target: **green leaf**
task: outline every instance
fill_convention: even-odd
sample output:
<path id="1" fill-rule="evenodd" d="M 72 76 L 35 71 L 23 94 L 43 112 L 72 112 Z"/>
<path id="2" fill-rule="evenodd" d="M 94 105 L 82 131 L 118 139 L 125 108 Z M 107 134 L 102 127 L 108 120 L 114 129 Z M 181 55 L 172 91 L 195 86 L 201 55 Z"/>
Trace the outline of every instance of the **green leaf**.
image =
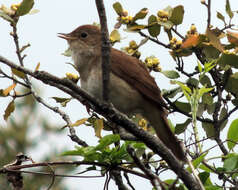
<path id="1" fill-rule="evenodd" d="M 200 164 L 199 168 L 209 173 L 213 172 L 212 171 L 212 170 L 203 164 L 201 162 L 201 166 Z"/>
<path id="2" fill-rule="evenodd" d="M 176 88 L 168 90 L 163 89 L 162 92 L 162 96 L 168 98 L 173 98 L 180 92 L 182 92 L 181 88 L 179 87 Z"/>
<path id="3" fill-rule="evenodd" d="M 199 81 L 195 78 L 190 77 L 186 82 L 186 84 L 191 88 L 189 89 L 196 88 L 197 88 L 199 83 Z"/>
<path id="4" fill-rule="evenodd" d="M 231 9 L 229 0 L 226 0 L 226 7 L 225 5 L 226 9 L 226 12 L 230 18 L 230 19 L 233 18 L 234 15 Z"/>
<path id="5" fill-rule="evenodd" d="M 234 54 L 229 54 L 223 53 L 218 60 L 218 64 L 219 64 L 223 67 L 227 66 L 225 65 L 230 65 L 230 66 L 235 68 L 238 69 L 238 56 Z"/>
<path id="6" fill-rule="evenodd" d="M 226 171 L 232 171 L 237 168 L 238 160 L 238 155 L 233 155 L 231 156 L 226 159 L 225 159 L 223 167 L 224 167 Z"/>
<path id="7" fill-rule="evenodd" d="M 13 74 L 19 77 L 20 78 L 24 79 L 26 75 L 24 75 L 26 74 L 13 68 L 11 68 Z"/>
<path id="8" fill-rule="evenodd" d="M 210 40 L 210 44 L 221 52 L 225 51 L 224 50 L 224 49 L 220 41 L 220 40 L 214 31 L 208 28 L 206 32 L 206 34 L 209 40 Z"/>
<path id="9" fill-rule="evenodd" d="M 221 52 L 216 48 L 214 46 L 206 44 L 202 44 L 201 46 L 203 47 L 202 50 L 208 60 L 211 59 L 217 59 L 219 56 Z"/>
<path id="10" fill-rule="evenodd" d="M 230 76 L 228 79 L 227 84 L 226 82 L 225 90 L 229 92 L 234 93 L 237 97 L 238 95 L 238 90 L 237 86 L 238 82 L 238 72 L 235 73 L 231 75 Z"/>
<path id="11" fill-rule="evenodd" d="M 220 112 L 219 119 L 220 120 L 226 117 L 228 113 L 227 114 L 227 109 L 225 105 L 221 110 Z M 221 124 L 220 129 L 220 131 L 224 129 L 228 121 L 228 119 L 227 119 Z"/>
<path id="12" fill-rule="evenodd" d="M 153 37 L 157 37 L 160 33 L 161 27 L 157 22 L 157 17 L 155 15 L 151 15 L 148 20 L 148 30 L 149 34 Z"/>
<path id="13" fill-rule="evenodd" d="M 202 116 L 204 112 L 206 107 L 205 108 L 205 104 L 199 103 L 197 109 L 197 114 L 196 112 L 197 117 L 202 117 Z"/>
<path id="14" fill-rule="evenodd" d="M 140 19 L 144 19 L 148 13 L 148 9 L 146 8 L 141 9 L 137 14 L 136 12 L 136 14 L 133 18 L 133 22 L 135 22 L 135 21 Z"/>
<path id="15" fill-rule="evenodd" d="M 15 109 L 15 104 L 13 99 L 8 105 L 5 111 L 4 116 L 3 116 L 5 121 L 7 121 L 8 117 L 13 113 Z"/>
<path id="16" fill-rule="evenodd" d="M 225 24 L 225 18 L 221 13 L 217 11 L 217 15 L 216 15 L 218 19 L 222 20 Z"/>
<path id="17" fill-rule="evenodd" d="M 127 161 L 131 160 L 131 159 L 128 153 L 126 147 L 127 149 L 127 145 L 124 143 L 119 149 L 112 153 L 112 155 L 111 155 L 113 160 L 115 160 L 115 159 L 119 161 L 120 163 L 122 159 L 127 160 L 129 160 Z"/>
<path id="18" fill-rule="evenodd" d="M 212 115 L 214 113 L 216 105 L 216 103 L 214 103 L 210 105 L 207 105 L 207 110 L 208 114 Z"/>
<path id="19" fill-rule="evenodd" d="M 198 175 L 202 183 L 202 184 L 206 184 L 208 181 L 209 184 L 206 185 L 212 185 L 211 182 L 209 183 L 210 179 L 209 181 L 210 173 L 206 172 L 200 172 L 202 173 L 198 173 L 200 174 Z"/>
<path id="20" fill-rule="evenodd" d="M 177 107 L 181 110 L 187 113 L 191 112 L 191 107 L 189 103 L 182 102 L 176 101 L 175 103 L 176 107 Z"/>
<path id="21" fill-rule="evenodd" d="M 180 77 L 179 73 L 173 70 L 164 70 L 166 71 L 162 71 L 160 72 L 166 76 L 166 77 L 171 79 L 175 79 Z"/>
<path id="22" fill-rule="evenodd" d="M 210 93 L 205 93 L 202 97 L 202 103 L 205 104 L 209 105 L 213 104 L 213 98 Z"/>
<path id="23" fill-rule="evenodd" d="M 222 190 L 224 189 L 218 186 L 210 185 L 207 186 L 205 186 L 205 189 L 208 190 Z"/>
<path id="24" fill-rule="evenodd" d="M 96 150 L 102 150 L 111 144 L 119 141 L 120 140 L 120 136 L 119 135 L 109 134 L 111 135 L 107 135 L 102 138 L 99 140 L 99 144 L 96 146 Z"/>
<path id="25" fill-rule="evenodd" d="M 134 142 L 134 140 L 132 144 L 130 144 L 134 147 L 132 148 L 139 149 L 145 149 L 146 147 L 144 143 L 138 142 Z"/>
<path id="26" fill-rule="evenodd" d="M 211 139 L 214 139 L 215 133 L 214 127 L 213 124 L 205 122 L 202 122 L 202 127 L 206 133 L 207 137 Z"/>
<path id="27" fill-rule="evenodd" d="M 207 75 L 203 75 L 200 79 L 201 80 L 199 80 L 202 85 L 207 87 L 211 87 L 212 85 L 211 86 L 211 81 L 209 77 Z"/>
<path id="28" fill-rule="evenodd" d="M 33 7 L 34 3 L 34 0 L 23 0 L 19 7 L 18 8 L 16 12 L 16 16 L 21 16 L 25 15 L 30 12 L 30 11 Z"/>
<path id="29" fill-rule="evenodd" d="M 199 89 L 199 95 L 198 99 L 203 96 L 203 94 L 207 93 L 213 90 L 215 88 L 209 88 L 203 87 Z"/>
<path id="30" fill-rule="evenodd" d="M 41 11 L 37 9 L 34 9 L 32 10 L 27 14 L 32 15 L 39 13 Z"/>
<path id="31" fill-rule="evenodd" d="M 200 74 L 202 71 L 202 67 L 199 61 L 198 64 L 198 70 Z"/>
<path id="32" fill-rule="evenodd" d="M 2 11 L 0 11 L 0 17 L 1 17 L 5 20 L 9 22 L 14 23 L 14 20 L 4 12 Z"/>
<path id="33" fill-rule="evenodd" d="M 175 84 L 178 84 L 182 90 L 184 94 L 188 101 L 190 101 L 192 92 L 192 90 L 187 86 L 181 82 L 177 81 L 175 81 Z"/>
<path id="34" fill-rule="evenodd" d="M 199 165 L 204 159 L 207 154 L 208 153 L 205 153 L 203 154 L 194 160 L 193 159 L 192 163 L 195 169 L 199 166 Z M 186 169 L 190 172 L 191 172 L 191 168 L 189 167 Z"/>
<path id="35" fill-rule="evenodd" d="M 119 34 L 118 30 L 114 29 L 110 34 L 110 38 L 109 36 L 111 42 L 113 43 L 118 42 L 120 42 L 121 38 L 120 33 Z"/>
<path id="36" fill-rule="evenodd" d="M 62 153 L 61 155 L 64 156 L 81 156 L 83 157 L 85 161 L 91 161 L 102 160 L 103 155 L 102 154 L 102 153 L 96 151 L 95 147 L 91 146 L 87 146 L 89 147 L 80 147 L 75 150 L 67 151 Z"/>
<path id="37" fill-rule="evenodd" d="M 234 144 L 238 142 L 238 119 L 235 119 L 231 124 L 228 131 L 227 136 L 227 145 L 229 149 L 229 150 L 233 149 L 236 144 Z"/>
<path id="38" fill-rule="evenodd" d="M 184 123 L 176 124 L 175 129 L 175 134 L 179 135 L 180 134 L 184 132 L 189 124 L 191 123 L 192 119 L 187 119 Z"/>
<path id="39" fill-rule="evenodd" d="M 116 12 L 120 17 L 121 15 L 121 14 L 123 11 L 122 5 L 118 2 L 117 2 L 113 4 L 113 7 Z"/>
<path id="40" fill-rule="evenodd" d="M 60 103 L 64 108 L 66 106 L 68 102 L 70 102 L 72 98 L 68 98 L 54 97 L 50 97 L 53 99 L 58 103 Z"/>
<path id="41" fill-rule="evenodd" d="M 211 60 L 213 61 L 207 62 L 204 64 L 204 72 L 208 72 L 213 68 L 216 66 L 216 60 Z"/>
<path id="42" fill-rule="evenodd" d="M 182 23 L 184 15 L 184 7 L 182 5 L 178 5 L 180 6 L 177 6 L 174 8 L 173 9 L 171 17 L 169 19 L 173 24 L 178 25 Z"/>

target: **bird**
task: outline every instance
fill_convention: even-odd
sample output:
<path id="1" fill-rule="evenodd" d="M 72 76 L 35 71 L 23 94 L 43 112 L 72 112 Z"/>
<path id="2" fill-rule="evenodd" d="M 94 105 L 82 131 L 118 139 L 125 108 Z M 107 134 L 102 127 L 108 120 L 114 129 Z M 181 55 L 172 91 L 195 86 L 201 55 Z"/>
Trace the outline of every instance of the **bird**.
<path id="1" fill-rule="evenodd" d="M 169 125 L 167 118 L 168 114 L 165 108 L 166 104 L 161 95 L 161 92 L 154 79 L 150 74 L 148 70 L 140 60 L 112 47 L 110 54 L 110 67 L 111 67 L 109 88 L 109 100 L 114 106 L 117 109 L 128 116 L 132 116 L 136 114 L 142 115 L 153 127 L 158 137 L 172 152 L 179 160 L 185 160 L 185 156 L 183 148 L 180 142 L 173 133 Z M 79 72 L 81 88 L 95 98 L 103 101 L 102 92 L 103 88 L 102 79 L 101 37 L 101 31 L 99 27 L 92 25 L 83 25 L 78 27 L 70 33 L 58 33 L 59 37 L 67 40 L 70 50 L 72 53 L 72 59 L 77 70 Z"/>

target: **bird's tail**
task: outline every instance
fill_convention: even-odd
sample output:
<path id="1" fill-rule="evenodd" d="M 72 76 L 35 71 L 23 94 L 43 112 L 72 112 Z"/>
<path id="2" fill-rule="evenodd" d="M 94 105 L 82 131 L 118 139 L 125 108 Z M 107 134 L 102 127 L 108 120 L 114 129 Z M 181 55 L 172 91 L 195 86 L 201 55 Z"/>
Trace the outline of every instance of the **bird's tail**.
<path id="1" fill-rule="evenodd" d="M 171 129 L 168 122 L 166 113 L 164 111 L 160 110 L 159 111 L 159 116 L 157 111 L 156 115 L 151 113 L 149 118 L 149 122 L 151 123 L 155 130 L 157 135 L 162 142 L 168 147 L 179 160 L 185 161 L 186 159 L 184 151 L 180 141 L 178 140 L 171 130 Z"/>

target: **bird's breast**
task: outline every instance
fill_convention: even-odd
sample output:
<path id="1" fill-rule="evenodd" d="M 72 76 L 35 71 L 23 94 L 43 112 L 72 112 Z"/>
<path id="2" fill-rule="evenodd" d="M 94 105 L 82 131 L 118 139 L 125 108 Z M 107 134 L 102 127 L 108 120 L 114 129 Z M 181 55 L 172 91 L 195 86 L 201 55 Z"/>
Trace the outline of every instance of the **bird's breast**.
<path id="1" fill-rule="evenodd" d="M 140 105 L 144 104 L 143 103 L 143 98 L 140 94 L 134 87 L 130 85 L 125 81 L 114 74 L 114 73 L 110 73 L 110 83 L 109 88 L 110 92 L 109 93 L 108 91 L 110 100 L 115 107 L 120 111 L 126 114 L 132 114 L 130 113 L 140 112 Z M 103 87 L 102 82 L 102 73 L 100 68 L 95 68 L 90 71 L 86 80 L 81 80 L 81 87 L 86 91 L 92 96 L 100 100 L 102 100 L 102 91 Z"/>

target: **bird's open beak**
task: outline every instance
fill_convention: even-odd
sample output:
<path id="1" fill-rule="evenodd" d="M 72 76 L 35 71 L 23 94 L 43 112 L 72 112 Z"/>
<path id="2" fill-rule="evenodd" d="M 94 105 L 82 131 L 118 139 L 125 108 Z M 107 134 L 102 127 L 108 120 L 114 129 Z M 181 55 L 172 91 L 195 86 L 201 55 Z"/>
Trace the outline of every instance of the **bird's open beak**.
<path id="1" fill-rule="evenodd" d="M 62 33 L 58 33 L 58 37 L 62 38 L 66 40 L 72 40 L 77 39 L 77 38 L 69 34 Z"/>

